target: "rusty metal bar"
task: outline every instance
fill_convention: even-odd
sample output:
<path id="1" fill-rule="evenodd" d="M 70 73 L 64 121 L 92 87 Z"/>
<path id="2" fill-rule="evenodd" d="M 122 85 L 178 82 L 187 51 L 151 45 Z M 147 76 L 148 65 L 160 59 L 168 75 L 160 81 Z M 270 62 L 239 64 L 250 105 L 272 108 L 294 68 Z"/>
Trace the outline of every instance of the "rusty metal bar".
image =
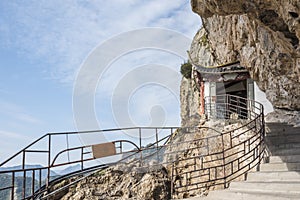
<path id="1" fill-rule="evenodd" d="M 39 188 L 41 188 L 42 180 L 42 169 L 39 169 Z"/>
<path id="2" fill-rule="evenodd" d="M 14 200 L 14 195 L 15 181 L 15 172 L 12 172 L 12 184 L 11 195 L 11 199 Z"/>
<path id="3" fill-rule="evenodd" d="M 6 164 L 13 159 L 22 153 L 22 152 L 38 142 L 47 136 L 48 135 L 45 135 L 41 137 L 27 146 L 23 149 L 18 152 L 8 159 L 2 163 L 1 162 L 0 167 L 4 166 Z"/>
<path id="4" fill-rule="evenodd" d="M 32 186 L 31 195 L 34 195 L 35 191 L 35 170 L 33 170 L 32 173 Z"/>
<path id="5" fill-rule="evenodd" d="M 209 177 L 209 181 L 214 181 L 214 185 L 218 185 L 223 184 L 226 188 L 229 182 L 234 179 L 246 173 L 254 167 L 258 165 L 263 157 L 263 150 L 264 140 L 264 128 L 263 111 L 262 107 L 258 102 L 252 101 L 249 103 L 242 98 L 236 97 L 230 95 L 226 95 L 226 98 L 221 98 L 215 97 L 216 101 L 214 103 L 219 105 L 216 111 L 220 113 L 215 116 L 218 116 L 227 118 L 231 115 L 231 111 L 228 112 L 226 110 L 235 108 L 241 118 L 250 120 L 248 123 L 242 126 L 235 129 L 236 131 L 245 127 L 246 131 L 242 131 L 240 134 L 233 136 L 232 132 L 222 133 L 222 143 L 223 147 L 222 158 L 223 162 L 222 166 L 217 166 L 208 169 Z M 232 161 L 226 164 L 226 159 L 230 158 L 233 155 L 237 155 L 234 148 L 238 148 L 239 144 L 243 146 L 243 155 L 237 157 L 236 161 Z M 245 134 L 250 131 L 254 131 L 253 133 L 254 135 L 247 138 L 247 139 L 237 143 L 233 144 L 233 138 L 238 138 L 240 135 Z M 230 136 L 230 148 L 225 150 L 225 141 L 224 135 L 228 133 Z M 205 102 L 211 102 L 208 109 L 205 113 L 210 115 L 210 117 L 214 118 L 214 114 L 210 111 L 214 107 L 211 100 Z M 209 139 L 206 138 L 207 144 L 207 154 L 203 155 L 202 158 L 209 156 L 212 156 L 210 149 Z M 202 183 L 202 187 L 206 187 L 204 183 L 207 183 L 207 181 L 203 181 L 199 178 L 200 182 L 196 183 L 200 188 Z M 219 169 L 223 169 L 223 176 L 219 178 L 216 173 Z M 176 190 L 182 187 L 186 187 L 194 184 L 190 184 L 186 185 L 175 187 L 175 191 Z M 237 162 L 237 170 L 233 170 L 234 168 L 233 162 Z M 229 175 L 226 171 L 228 165 L 229 168 Z M 210 173 L 213 173 L 214 173 L 215 177 L 211 177 Z M 242 107 L 244 104 L 247 105 L 247 108 Z M 204 172 L 205 168 L 204 170 L 203 166 L 201 172 Z M 256 108 L 256 105 L 259 105 L 259 109 Z M 218 110 L 219 108 L 221 109 L 225 108 L 225 110 Z M 225 151 L 228 151 L 227 155 L 225 155 Z M 188 158 L 181 160 L 190 160 Z M 195 168 L 189 172 L 195 171 Z M 251 126 L 254 122 L 254 127 Z M 248 106 L 248 105 L 252 105 L 253 107 Z M 251 148 L 255 145 L 254 149 Z M 220 182 L 220 178 L 223 180 Z M 216 170 L 213 172 L 212 169 Z M 195 159 L 191 157 L 190 159 Z M 251 160 L 248 162 L 249 158 Z M 251 117 L 254 116 L 254 119 Z M 179 190 L 176 192 L 180 192 Z"/>
<path id="6" fill-rule="evenodd" d="M 48 151 L 44 150 L 24 150 L 24 152 L 33 153 L 48 153 Z"/>
<path id="7" fill-rule="evenodd" d="M 120 153 L 123 153 L 123 148 L 121 140 L 120 143 Z"/>
<path id="8" fill-rule="evenodd" d="M 84 167 L 83 164 L 84 160 L 83 162 L 84 158 L 84 148 L 86 147 L 82 147 L 81 150 L 81 169 L 82 171 Z M 70 161 L 69 160 L 69 162 L 70 162 Z"/>
<path id="9" fill-rule="evenodd" d="M 50 176 L 51 170 L 50 171 L 51 157 L 51 134 L 48 134 L 48 152 L 49 150 L 48 157 L 48 163 L 47 172 L 47 176 L 46 185 L 48 191 L 48 188 L 50 180 Z"/>
<path id="10" fill-rule="evenodd" d="M 13 186 L 10 186 L 2 188 L 0 190 L 1 191 L 9 189 L 13 188 L 11 187 Z"/>
<path id="11" fill-rule="evenodd" d="M 13 170 L 13 173 L 19 172 L 23 172 L 23 188 L 23 197 L 26 198 L 26 190 L 27 186 L 26 181 L 26 172 L 32 170 L 33 170 L 34 175 L 37 169 L 39 172 L 39 188 L 41 188 L 42 180 L 42 168 L 27 169 L 25 169 L 26 161 L 26 153 L 47 153 L 48 155 L 48 166 L 43 168 L 47 170 L 47 174 L 46 185 L 49 186 L 49 183 L 51 179 L 51 167 L 62 166 L 68 164 L 72 164 L 76 162 L 72 162 L 64 163 L 60 165 L 51 166 L 52 155 L 51 151 L 52 147 L 52 136 L 65 134 L 67 135 L 81 133 L 90 133 L 94 131 L 86 131 L 84 132 L 79 132 L 57 133 L 49 133 L 45 135 L 29 145 L 9 159 L 2 163 L 1 166 L 5 164 L 15 157 L 21 153 L 23 154 L 22 157 L 22 169 L 17 170 Z M 48 143 L 48 150 L 39 150 L 27 149 L 39 141 L 45 138 L 47 135 Z M 142 147 L 142 139 L 141 135 L 142 127 L 139 127 L 140 139 L 140 147 Z M 81 155 L 81 159 L 80 159 L 82 163 L 92 159 L 85 159 Z M 171 127 L 159 127 L 162 129 L 170 129 L 172 133 L 172 131 L 175 127 L 169 128 Z M 111 129 L 109 130 L 100 130 L 100 133 L 102 131 L 121 130 L 125 130 L 123 129 Z M 32 189 L 35 189 L 35 179 L 33 184 L 32 182 Z M 144 127 L 142 128 L 149 129 L 154 129 L 156 128 L 150 127 Z M 12 191 L 14 191 L 15 186 L 13 183 L 12 188 L 13 186 Z M 167 136 L 160 140 L 164 140 L 170 136 Z M 133 128 L 124 128 L 127 129 L 138 129 L 135 127 Z M 137 147 L 137 151 L 141 151 L 139 147 Z M 123 148 L 122 146 L 122 142 L 120 142 L 121 146 L 121 150 Z M 157 143 L 155 147 L 158 147 Z M 83 152 L 83 147 L 82 150 Z M 158 134 L 157 137 L 158 138 Z M 158 139 L 157 140 L 158 143 Z"/>
<path id="12" fill-rule="evenodd" d="M 225 162 L 225 155 L 224 140 L 224 135 L 221 135 L 222 139 L 222 140 L 223 156 L 222 154 L 223 158 L 223 170 L 224 184 L 224 188 L 226 188 L 226 177 L 227 179 L 226 174 L 225 165 L 226 167 Z M 230 144 L 232 140 L 230 137 Z"/>
<path id="13" fill-rule="evenodd" d="M 142 147 L 142 135 L 141 128 L 139 128 L 139 140 L 140 150 Z"/>
<path id="14" fill-rule="evenodd" d="M 215 168 L 215 173 L 223 169 L 223 177 L 215 177 L 215 184 L 226 186 L 234 177 L 240 175 L 233 170 L 233 162 L 226 163 L 227 159 L 233 159 L 229 156 L 236 155 L 230 151 L 234 151 L 234 147 L 240 145 L 244 145 L 244 153 L 242 157 L 238 157 L 238 167 L 242 170 L 250 170 L 253 166 L 257 165 L 256 162 L 260 163 L 261 159 L 263 158 L 264 140 L 265 135 L 264 128 L 264 124 L 263 107 L 255 101 L 250 101 L 254 103 L 249 104 L 241 98 L 228 95 L 224 96 L 215 97 L 215 100 L 210 99 L 209 104 L 210 108 L 209 112 L 205 112 L 212 117 L 217 116 L 218 109 L 220 109 L 220 116 L 228 118 L 232 112 L 232 108 L 238 109 L 240 115 L 245 117 L 246 111 L 250 113 L 249 116 L 250 121 L 244 125 L 235 129 L 236 131 L 243 128 L 247 129 L 245 133 L 250 130 L 254 131 L 257 136 L 248 138 L 244 141 L 240 141 L 237 145 L 233 144 L 232 138 L 240 136 L 233 136 L 232 129 L 229 132 L 221 133 L 216 130 L 215 131 L 221 135 L 222 139 L 223 151 L 219 152 L 215 152 L 208 142 L 213 141 L 214 136 L 202 139 L 202 141 L 206 141 L 207 145 L 199 147 L 197 148 L 206 148 L 207 152 L 203 155 L 201 155 L 201 170 L 196 170 L 196 158 L 192 156 L 189 158 L 194 160 L 194 170 L 186 173 L 187 185 L 193 185 L 188 180 L 188 174 L 192 174 L 193 171 L 199 171 L 202 175 L 206 174 L 208 169 L 208 173 L 214 173 L 210 171 Z M 170 141 L 159 146 L 159 142 L 172 137 L 168 136 L 160 140 L 159 141 L 158 131 L 159 127 L 132 127 L 134 128 L 120 129 L 113 129 L 93 131 L 74 132 L 62 133 L 51 133 L 47 134 L 48 138 L 48 151 L 42 150 L 30 150 L 25 148 L 21 153 L 23 153 L 22 168 L 20 171 L 24 172 L 24 176 L 25 186 L 24 193 L 26 197 L 26 173 L 29 169 L 25 169 L 26 159 L 26 152 L 48 153 L 48 165 L 46 168 L 48 172 L 47 175 L 46 185 L 49 186 L 50 178 L 50 171 L 51 167 L 62 166 L 68 164 L 72 164 L 77 162 L 81 162 L 81 166 L 83 166 L 84 162 L 92 159 L 84 159 L 84 147 L 81 147 L 81 155 L 80 159 L 75 161 L 54 165 L 54 162 L 50 163 L 57 158 L 51 159 L 52 156 L 51 151 L 52 145 L 51 136 L 64 134 L 68 135 L 75 134 L 83 134 L 87 133 L 111 131 L 121 130 L 138 129 L 139 139 L 139 146 L 135 152 L 140 152 L 141 154 L 140 162 L 143 160 L 143 152 L 140 150 L 146 150 L 151 148 L 142 148 L 142 129 L 150 129 L 155 130 L 155 136 L 156 140 L 155 144 L 149 145 L 156 149 L 157 156 L 159 149 L 168 147 L 171 148 L 173 144 Z M 223 160 L 222 164 L 215 166 L 212 168 L 204 168 L 204 157 L 207 163 L 211 163 L 213 161 Z M 227 133 L 230 137 L 230 148 L 225 150 L 225 137 Z M 248 157 L 249 153 L 254 153 L 250 162 L 240 160 L 243 158 Z M 174 175 L 175 167 L 174 163 L 172 163 L 172 180 L 177 178 Z M 33 174 L 35 170 L 39 170 L 39 177 L 40 181 L 39 186 L 41 186 L 41 179 L 42 169 L 34 169 Z M 185 131 L 194 131 L 204 127 L 190 129 L 186 127 Z M 170 129 L 172 134 L 174 127 L 161 127 L 161 129 Z M 176 191 L 174 183 L 171 184 L 172 190 L 172 194 Z M 245 104 L 253 106 L 246 109 L 242 106 Z M 184 143 L 188 144 L 191 140 L 178 143 L 177 146 Z M 227 166 L 231 168 L 229 174 L 227 174 L 226 169 Z M 120 142 L 121 153 L 123 151 L 122 142 Z M 212 113 L 212 108 L 216 109 L 216 114 Z M 210 156 L 214 156 L 214 159 L 206 160 Z M 201 179 L 197 185 L 197 187 L 201 187 Z M 253 149 L 249 147 L 254 144 L 257 146 Z M 2 165 L 14 158 L 12 158 L 0 165 Z M 215 130 L 213 128 L 205 127 L 211 130 Z M 181 153 L 181 151 L 175 151 L 174 153 Z M 219 107 L 214 106 L 218 103 Z M 192 140 L 196 142 L 201 140 Z M 209 180 L 213 178 L 209 176 Z M 228 153 L 225 156 L 225 151 Z M 255 115 L 254 119 L 251 118 Z M 32 185 L 36 185 L 33 182 Z M 147 155 L 145 159 L 149 156 Z M 205 165 L 206 167 L 210 165 Z M 15 188 L 14 183 L 13 186 Z"/>

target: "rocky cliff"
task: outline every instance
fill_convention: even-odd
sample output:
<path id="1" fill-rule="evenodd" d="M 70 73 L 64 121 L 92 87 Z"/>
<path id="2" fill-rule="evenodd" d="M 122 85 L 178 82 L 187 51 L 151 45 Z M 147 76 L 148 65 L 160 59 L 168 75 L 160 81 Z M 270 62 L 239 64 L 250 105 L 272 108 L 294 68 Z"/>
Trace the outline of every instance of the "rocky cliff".
<path id="1" fill-rule="evenodd" d="M 141 199 L 150 200 L 171 199 L 170 186 L 170 181 L 165 168 L 159 168 L 153 169 L 149 166 L 139 167 L 139 163 L 135 162 L 130 164 L 119 164 L 103 170 L 101 170 L 78 182 L 77 184 L 73 185 L 51 197 L 51 199 L 70 200 L 97 200 L 101 199 L 106 200 L 116 200 L 122 199 L 141 200 Z M 70 183 L 66 180 L 54 186 L 54 190 Z"/>
<path id="2" fill-rule="evenodd" d="M 200 121 L 200 115 L 198 114 L 199 108 L 199 92 L 197 88 L 196 87 L 195 82 L 191 79 L 182 78 L 180 92 L 181 92 L 180 96 L 181 106 L 181 126 L 185 127 L 189 127 L 198 126 Z"/>
<path id="3" fill-rule="evenodd" d="M 300 90 L 299 86 L 300 78 L 300 48 L 299 44 L 300 34 L 300 0 L 250 0 L 246 1 L 238 0 L 191 0 L 193 11 L 199 14 L 203 21 L 203 27 L 195 36 L 190 49 L 191 57 L 195 62 L 203 66 L 214 65 L 238 61 L 249 70 L 251 76 L 262 90 L 266 92 L 267 97 L 276 109 L 274 116 L 281 119 L 283 114 L 289 116 L 288 121 L 297 118 L 300 123 Z M 179 188 L 177 198 L 182 198 L 207 193 L 208 189 L 213 189 L 208 183 L 206 188 L 187 193 L 187 190 L 194 190 L 187 184 L 194 183 L 192 178 L 180 174 L 187 174 L 201 164 L 197 165 L 187 162 L 189 157 L 201 156 L 207 150 L 208 140 L 206 146 L 200 139 L 215 134 L 205 131 L 193 135 L 181 134 L 173 142 L 179 146 L 174 150 L 174 154 L 183 148 L 182 152 L 175 155 L 177 162 L 172 163 L 176 168 L 175 173 L 170 165 L 166 165 L 159 170 L 151 171 L 143 170 L 139 165 L 115 166 L 99 172 L 88 178 L 81 181 L 59 194 L 59 199 L 171 199 L 171 182 Z M 198 113 L 199 107 L 199 94 L 193 79 L 187 79 L 183 78 L 181 86 L 181 108 L 182 126 L 198 126 L 201 120 Z M 209 143 L 214 145 L 211 151 L 219 151 L 221 147 L 220 140 L 217 135 L 216 140 Z M 216 177 L 224 175 L 227 169 L 214 172 Z M 237 137 L 237 144 L 244 140 L 244 135 Z M 163 153 L 172 155 L 173 150 L 168 149 Z M 217 124 L 208 124 L 207 127 L 217 127 Z M 215 159 L 206 157 L 215 165 Z M 232 129 L 241 124 L 231 124 Z M 183 145 L 179 142 L 193 140 Z M 206 150 L 200 149 L 205 146 Z M 164 158 L 168 161 L 169 157 Z"/>
<path id="4" fill-rule="evenodd" d="M 250 0 L 246 1 L 242 0 L 191 0 L 192 10 L 201 16 L 203 23 L 203 30 L 199 31 L 194 38 L 190 51 L 193 60 L 203 65 L 214 64 L 221 64 L 239 60 L 243 66 L 247 68 L 252 78 L 258 85 L 261 90 L 265 92 L 267 97 L 273 105 L 276 110 L 277 114 L 284 110 L 292 110 L 297 112 L 288 113 L 292 115 L 299 115 L 300 105 L 300 47 L 299 43 L 300 35 L 300 0 Z"/>

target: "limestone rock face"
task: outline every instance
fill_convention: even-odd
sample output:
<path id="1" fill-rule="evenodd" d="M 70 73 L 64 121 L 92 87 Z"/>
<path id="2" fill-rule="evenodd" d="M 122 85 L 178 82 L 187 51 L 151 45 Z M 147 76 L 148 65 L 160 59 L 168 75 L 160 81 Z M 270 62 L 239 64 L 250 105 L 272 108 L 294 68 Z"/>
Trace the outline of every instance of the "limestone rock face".
<path id="1" fill-rule="evenodd" d="M 206 65 L 200 58 L 205 48 L 214 57 L 209 59 L 217 64 L 222 64 L 239 60 L 249 71 L 252 78 L 257 83 L 261 90 L 265 91 L 267 97 L 275 108 L 294 110 L 300 110 L 300 47 L 299 43 L 300 35 L 300 0 L 233 0 L 191 0 L 193 11 L 197 13 L 202 17 L 203 25 L 207 38 L 205 46 L 199 44 L 204 41 L 203 37 L 199 37 L 199 32 L 195 37 L 191 47 L 191 55 L 201 64 Z"/>
<path id="2" fill-rule="evenodd" d="M 99 199 L 112 200 L 127 199 L 138 200 L 142 199 L 147 200 L 171 199 L 170 181 L 167 174 L 166 170 L 162 169 L 149 172 L 149 171 L 142 169 L 150 169 L 148 168 L 141 168 L 134 164 L 120 164 L 113 167 L 111 167 L 103 171 L 100 171 L 88 178 L 84 179 L 78 183 L 74 186 L 68 189 L 68 192 L 63 195 L 58 199 L 65 200 L 85 200 Z"/>
<path id="3" fill-rule="evenodd" d="M 198 114 L 199 106 L 199 92 L 196 87 L 192 79 L 187 79 L 183 77 L 181 83 L 180 93 L 181 109 L 181 126 L 185 127 L 198 126 L 200 121 L 200 115 Z"/>

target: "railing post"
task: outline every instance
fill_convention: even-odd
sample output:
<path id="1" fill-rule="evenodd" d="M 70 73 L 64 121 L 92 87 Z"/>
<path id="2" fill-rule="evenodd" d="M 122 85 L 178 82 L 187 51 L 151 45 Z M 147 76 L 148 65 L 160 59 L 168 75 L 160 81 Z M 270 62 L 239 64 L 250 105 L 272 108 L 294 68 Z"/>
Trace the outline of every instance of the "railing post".
<path id="1" fill-rule="evenodd" d="M 211 108 L 212 104 L 212 99 L 211 98 L 213 97 L 210 97 L 209 102 L 209 115 L 210 117 L 208 118 L 211 118 L 212 112 L 212 106 Z"/>
<path id="2" fill-rule="evenodd" d="M 261 104 L 261 110 L 262 120 L 261 118 L 262 123 L 262 127 L 263 133 L 262 132 L 263 136 L 263 140 L 265 141 L 265 127 L 264 114 L 264 108 Z"/>
<path id="3" fill-rule="evenodd" d="M 229 119 L 230 117 L 230 110 L 229 112 L 230 108 L 229 110 L 230 106 L 230 102 L 229 104 L 230 98 L 230 96 L 228 95 L 226 95 L 225 110 L 226 108 L 225 115 L 226 116 L 225 119 Z"/>
<path id="4" fill-rule="evenodd" d="M 12 172 L 12 182 L 11 195 L 11 200 L 14 200 L 15 184 L 15 172 Z"/>
<path id="5" fill-rule="evenodd" d="M 43 170 L 39 169 L 39 188 L 41 188 L 42 184 L 42 171 Z"/>
<path id="6" fill-rule="evenodd" d="M 42 171 L 43 170 L 39 169 L 39 188 L 43 187 L 42 186 Z"/>
<path id="7" fill-rule="evenodd" d="M 143 166 L 143 160 L 142 145 L 142 141 L 141 137 L 142 137 L 141 129 L 139 126 L 139 139 L 140 153 L 140 165 Z"/>
<path id="8" fill-rule="evenodd" d="M 26 156 L 26 152 L 27 151 L 23 150 L 22 166 L 23 171 L 24 169 L 23 176 L 23 184 L 22 191 L 23 189 L 22 197 L 25 198 L 26 194 L 25 195 L 26 191 L 26 176 L 25 165 L 26 161 L 25 161 L 26 159 L 25 154 Z"/>
<path id="9" fill-rule="evenodd" d="M 156 145 L 157 159 L 158 164 L 159 162 L 159 154 L 158 147 L 159 149 L 158 138 L 158 132 L 157 128 L 155 128 L 156 138 Z"/>
<path id="10" fill-rule="evenodd" d="M 32 170 L 32 191 L 31 189 L 32 194 L 30 195 L 34 196 L 35 188 L 35 170 Z"/>
<path id="11" fill-rule="evenodd" d="M 224 139 L 224 134 L 220 135 L 222 136 L 222 142 L 223 154 L 222 152 L 223 156 L 223 171 L 224 183 L 224 187 L 225 189 L 227 184 L 226 181 L 226 177 L 227 179 L 226 175 L 226 171 L 225 158 L 225 154 Z"/>
<path id="12" fill-rule="evenodd" d="M 48 164 L 47 171 L 47 175 L 46 186 L 48 191 L 48 188 L 50 180 L 50 174 L 51 170 L 50 172 L 51 158 L 51 136 L 52 135 L 48 134 Z"/>
<path id="13" fill-rule="evenodd" d="M 262 125 L 261 129 L 262 133 L 260 133 L 262 136 L 261 146 L 261 150 L 260 150 L 262 153 L 264 158 L 265 150 L 265 135 L 266 137 L 265 132 L 265 128 L 264 113 L 264 108 L 261 104 L 261 121 Z M 259 160 L 261 160 L 260 157 Z"/>
<path id="14" fill-rule="evenodd" d="M 139 128 L 139 140 L 140 150 L 142 147 L 142 138 L 141 140 L 142 135 L 141 132 L 141 128 Z"/>
<path id="15" fill-rule="evenodd" d="M 84 152 L 84 147 L 82 147 L 81 150 L 81 171 L 83 171 L 83 166 Z"/>

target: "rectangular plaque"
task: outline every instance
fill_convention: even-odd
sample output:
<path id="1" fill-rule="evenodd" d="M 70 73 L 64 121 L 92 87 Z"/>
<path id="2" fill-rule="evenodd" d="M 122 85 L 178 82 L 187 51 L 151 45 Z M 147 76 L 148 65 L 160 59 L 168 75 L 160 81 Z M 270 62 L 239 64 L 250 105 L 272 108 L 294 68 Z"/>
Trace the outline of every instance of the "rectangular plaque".
<path id="1" fill-rule="evenodd" d="M 116 155 L 116 153 L 115 144 L 112 142 L 108 142 L 110 143 L 104 143 L 100 144 L 92 145 L 92 148 L 93 156 L 95 159 L 109 156 Z"/>

